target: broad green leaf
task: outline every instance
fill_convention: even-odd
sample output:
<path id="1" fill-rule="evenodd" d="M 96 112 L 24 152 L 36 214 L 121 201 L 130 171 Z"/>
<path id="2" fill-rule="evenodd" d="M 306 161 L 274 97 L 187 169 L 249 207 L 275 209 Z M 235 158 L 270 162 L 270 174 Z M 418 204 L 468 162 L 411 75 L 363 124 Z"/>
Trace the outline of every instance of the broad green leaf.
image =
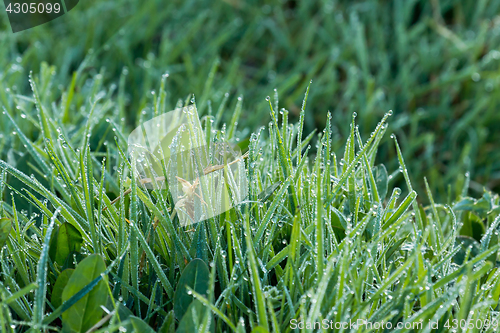
<path id="1" fill-rule="evenodd" d="M 61 225 L 56 233 L 54 233 L 50 248 L 51 259 L 58 263 L 61 266 L 63 266 L 67 258 L 71 253 L 80 251 L 83 242 L 83 238 L 81 234 L 74 226 L 67 222 L 66 222 Z"/>
<path id="2" fill-rule="evenodd" d="M 103 311 L 100 306 L 106 304 L 107 296 L 107 279 L 104 278 L 88 293 L 66 311 L 62 315 L 63 325 L 72 331 L 77 332 L 85 332 L 98 322 L 102 318 Z M 106 267 L 102 258 L 98 255 L 91 255 L 78 264 L 62 293 L 62 301 L 65 302 L 105 271 Z"/>
<path id="3" fill-rule="evenodd" d="M 184 315 L 181 319 L 177 328 L 176 333 L 188 333 L 197 332 L 199 327 L 202 325 L 205 311 L 209 311 L 203 304 L 203 303 L 198 300 L 193 300 L 189 306 L 186 310 Z M 213 320 L 212 319 L 209 331 L 214 333 L 215 329 Z"/>
<path id="4" fill-rule="evenodd" d="M 133 315 L 132 311 L 128 308 L 121 302 L 117 300 L 114 301 L 117 311 L 121 321 L 125 321 L 126 320 Z M 108 309 L 112 309 L 115 307 L 114 306 L 110 296 L 107 300 L 106 307 Z"/>
<path id="5" fill-rule="evenodd" d="M 208 267 L 204 261 L 200 259 L 194 259 L 184 269 L 177 285 L 174 295 L 174 311 L 177 319 L 181 319 L 194 299 L 192 295 L 188 293 L 187 286 L 188 286 L 197 292 L 203 295 L 207 295 L 209 284 L 209 271 Z"/>
<path id="6" fill-rule="evenodd" d="M 491 192 L 485 191 L 480 199 L 477 200 L 473 198 L 466 197 L 457 202 L 454 206 L 454 210 L 459 211 L 469 211 L 474 212 L 482 218 L 485 218 L 491 211 L 495 206 L 493 199 L 491 197 Z"/>
<path id="7" fill-rule="evenodd" d="M 472 237 L 478 241 L 480 241 L 483 236 L 485 232 L 485 228 L 482 221 L 475 213 L 471 212 L 465 212 L 463 216 L 463 224 L 460 230 L 460 235 Z"/>
<path id="8" fill-rule="evenodd" d="M 463 210 L 467 211 L 474 210 L 475 206 L 474 208 L 475 201 L 473 198 L 467 197 L 465 198 L 464 198 L 455 204 L 453 208 L 458 211 Z"/>
<path id="9" fill-rule="evenodd" d="M 348 228 L 346 219 L 344 215 L 336 208 L 335 207 L 331 207 L 332 215 L 332 225 L 337 228 L 341 228 L 344 230 L 346 230 Z"/>
<path id="10" fill-rule="evenodd" d="M 155 331 L 147 324 L 141 319 L 135 316 L 130 316 L 129 319 L 134 332 L 147 333 L 154 333 Z"/>
<path id="11" fill-rule="evenodd" d="M 62 305 L 62 293 L 74 271 L 74 269 L 67 269 L 63 271 L 59 275 L 54 286 L 52 290 L 51 301 L 52 305 L 56 308 L 57 308 Z"/>

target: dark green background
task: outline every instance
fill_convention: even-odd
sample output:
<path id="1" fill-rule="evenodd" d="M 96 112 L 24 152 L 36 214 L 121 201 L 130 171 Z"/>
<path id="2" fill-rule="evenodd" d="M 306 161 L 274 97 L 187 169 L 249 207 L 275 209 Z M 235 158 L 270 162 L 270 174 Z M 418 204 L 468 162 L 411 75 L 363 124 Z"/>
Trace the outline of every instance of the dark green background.
<path id="1" fill-rule="evenodd" d="M 240 94 L 244 99 L 239 129 L 254 130 L 270 121 L 265 97 L 279 90 L 280 106 L 289 110 L 291 121 L 297 120 L 302 99 L 309 81 L 313 80 L 306 113 L 306 131 L 323 126 L 327 111 L 331 111 L 334 130 L 333 145 L 338 153 L 345 141 L 351 114 L 357 111 L 361 130 L 365 138 L 387 110 L 395 110 L 389 131 L 398 135 L 413 180 L 419 193 L 424 193 L 423 176 L 427 177 L 436 197 L 448 198 L 448 185 L 460 187 L 468 170 L 472 174 L 471 194 L 480 195 L 483 186 L 499 191 L 500 182 L 500 111 L 500 75 L 498 50 L 500 45 L 500 2 L 488 0 L 398 1 L 241 1 L 237 0 L 215 1 L 138 1 L 134 0 L 102 1 L 90 0 L 81 3 L 71 13 L 42 26 L 15 34 L 9 31 L 6 16 L 0 16 L 0 90 L 10 89 L 21 94 L 30 94 L 27 77 L 29 72 L 39 73 L 42 60 L 55 67 L 54 84 L 47 92 L 47 102 L 60 99 L 69 86 L 73 73 L 79 69 L 76 85 L 81 91 L 87 78 L 102 73 L 103 84 L 121 86 L 124 99 L 120 109 L 128 127 L 133 128 L 142 110 L 151 110 L 153 102 L 152 90 L 158 90 L 162 73 L 169 72 L 167 83 L 167 105 L 172 108 L 178 100 L 194 92 L 201 115 L 207 114 L 209 100 L 215 113 L 225 94 L 229 93 L 228 105 L 233 109 Z M 378 158 L 394 170 L 397 166 L 393 145 L 383 145 Z M 6 94 L 1 101 L 10 108 L 15 107 L 16 99 Z M 76 115 L 84 100 L 70 107 Z M 207 84 L 211 68 L 215 69 L 212 84 Z M 11 130 L 3 123 L 0 128 L 4 134 Z M 17 143 L 6 140 L 3 155 L 9 145 Z M 228 112 L 225 120 L 229 122 L 232 115 Z"/>

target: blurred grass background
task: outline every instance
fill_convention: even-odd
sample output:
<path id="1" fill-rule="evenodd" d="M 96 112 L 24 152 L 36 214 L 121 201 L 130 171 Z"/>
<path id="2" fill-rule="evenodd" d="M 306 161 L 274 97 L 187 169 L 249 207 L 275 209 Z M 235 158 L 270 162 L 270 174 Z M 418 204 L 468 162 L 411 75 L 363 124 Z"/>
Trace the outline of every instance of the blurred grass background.
<path id="1" fill-rule="evenodd" d="M 78 126 L 84 124 L 84 109 L 88 107 L 88 99 L 105 87 L 109 103 L 106 110 L 132 128 L 139 118 L 151 113 L 163 73 L 169 73 L 166 82 L 166 106 L 173 108 L 178 99 L 194 94 L 201 116 L 213 109 L 213 114 L 225 101 L 233 110 L 239 96 L 243 96 L 243 109 L 238 128 L 254 130 L 270 121 L 266 96 L 280 93 L 280 107 L 288 110 L 292 121 L 298 119 L 301 102 L 308 84 L 313 79 L 306 112 L 306 132 L 323 127 L 327 110 L 331 111 L 334 131 L 333 148 L 338 151 L 347 137 L 352 113 L 357 111 L 361 131 L 366 138 L 386 111 L 393 109 L 395 115 L 389 130 L 398 135 L 416 190 L 424 194 L 424 175 L 428 178 L 436 197 L 444 201 L 462 187 L 466 172 L 470 170 L 472 195 L 480 195 L 483 185 L 498 192 L 500 188 L 500 18 L 500 0 L 440 0 L 286 1 L 241 1 L 120 0 L 112 1 L 82 0 L 74 10 L 52 22 L 20 33 L 12 34 L 4 9 L 0 16 L 0 102 L 12 114 L 25 118 L 33 107 L 28 77 L 30 70 L 40 82 L 41 101 L 55 108 L 56 102 L 66 106 L 61 121 Z M 9 134 L 13 130 L 9 122 L 0 121 L 2 159 L 18 160 L 22 154 L 20 143 Z M 397 169 L 395 152 L 390 145 L 382 145 L 379 160 Z M 35 122 L 30 122 L 24 129 L 35 141 L 39 133 Z M 231 113 L 226 111 L 224 121 L 231 121 Z M 99 83 L 90 85 L 90 78 L 97 78 Z"/>

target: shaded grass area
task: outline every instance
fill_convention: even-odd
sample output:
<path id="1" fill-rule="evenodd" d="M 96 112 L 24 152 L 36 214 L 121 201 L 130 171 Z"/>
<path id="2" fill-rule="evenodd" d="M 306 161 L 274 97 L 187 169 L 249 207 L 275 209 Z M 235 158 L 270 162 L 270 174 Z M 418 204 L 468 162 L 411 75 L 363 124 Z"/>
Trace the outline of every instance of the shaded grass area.
<path id="1" fill-rule="evenodd" d="M 5 14 L 1 17 L 0 52 L 1 69 L 0 94 L 2 103 L 12 112 L 18 103 L 6 90 L 22 95 L 29 92 L 27 72 L 43 73 L 42 60 L 57 66 L 56 85 L 42 88 L 41 100 L 67 100 L 65 122 L 85 104 L 85 99 L 72 99 L 74 87 L 85 87 L 90 79 L 100 74 L 104 83 L 117 85 L 113 95 L 119 95 L 119 113 L 130 127 L 137 122 L 139 112 L 155 108 L 150 93 L 157 90 L 161 76 L 170 73 L 166 82 L 165 109 L 172 110 L 180 96 L 195 94 L 200 115 L 207 115 L 211 104 L 218 105 L 227 99 L 227 105 L 234 109 L 241 95 L 244 99 L 240 124 L 250 129 L 270 122 L 264 98 L 276 88 L 283 97 L 280 106 L 288 110 L 290 119 L 298 121 L 301 97 L 310 80 L 314 80 L 309 101 L 310 111 L 307 115 L 306 130 L 323 125 L 327 109 L 332 113 L 332 147 L 338 151 L 348 133 L 347 123 L 353 111 L 358 112 L 361 133 L 366 136 L 388 109 L 395 111 L 391 130 L 397 133 L 406 152 L 416 190 L 425 190 L 423 177 L 428 176 L 434 194 L 444 201 L 458 191 L 454 182 L 464 182 L 466 171 L 470 172 L 475 195 L 481 195 L 482 186 L 499 191 L 499 153 L 495 147 L 498 130 L 500 34 L 499 5 L 498 1 L 280 1 L 147 1 L 91 1 L 81 2 L 72 12 L 49 24 L 13 35 L 9 32 Z M 380 149 L 381 159 L 395 168 L 393 150 Z M 7 124 L 2 124 L 5 134 L 13 129 Z M 231 117 L 228 112 L 222 120 L 229 122 Z M 71 84 L 75 72 L 75 85 Z"/>

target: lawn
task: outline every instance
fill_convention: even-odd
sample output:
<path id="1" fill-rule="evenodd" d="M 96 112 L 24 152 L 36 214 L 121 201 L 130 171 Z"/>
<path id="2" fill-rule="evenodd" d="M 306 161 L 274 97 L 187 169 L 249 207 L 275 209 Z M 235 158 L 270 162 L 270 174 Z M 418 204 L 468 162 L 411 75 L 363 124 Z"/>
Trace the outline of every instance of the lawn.
<path id="1" fill-rule="evenodd" d="M 217 1 L 87 1 L 53 22 L 13 35 L 3 12 L 0 17 L 0 191 L 0 325 L 2 332 L 136 332 L 285 332 L 342 329 L 338 325 L 355 322 L 364 325 L 344 327 L 344 331 L 406 332 L 457 331 L 497 332 L 500 289 L 499 261 L 500 183 L 499 127 L 500 39 L 500 4 L 496 1 Z M 169 126 L 184 116 L 183 125 L 154 138 L 164 142 L 146 155 L 131 155 L 133 131 L 159 122 L 173 110 L 179 115 L 168 119 Z M 219 156 L 219 147 L 231 147 L 230 162 Z M 180 169 L 175 169 L 175 158 L 183 159 Z"/>

